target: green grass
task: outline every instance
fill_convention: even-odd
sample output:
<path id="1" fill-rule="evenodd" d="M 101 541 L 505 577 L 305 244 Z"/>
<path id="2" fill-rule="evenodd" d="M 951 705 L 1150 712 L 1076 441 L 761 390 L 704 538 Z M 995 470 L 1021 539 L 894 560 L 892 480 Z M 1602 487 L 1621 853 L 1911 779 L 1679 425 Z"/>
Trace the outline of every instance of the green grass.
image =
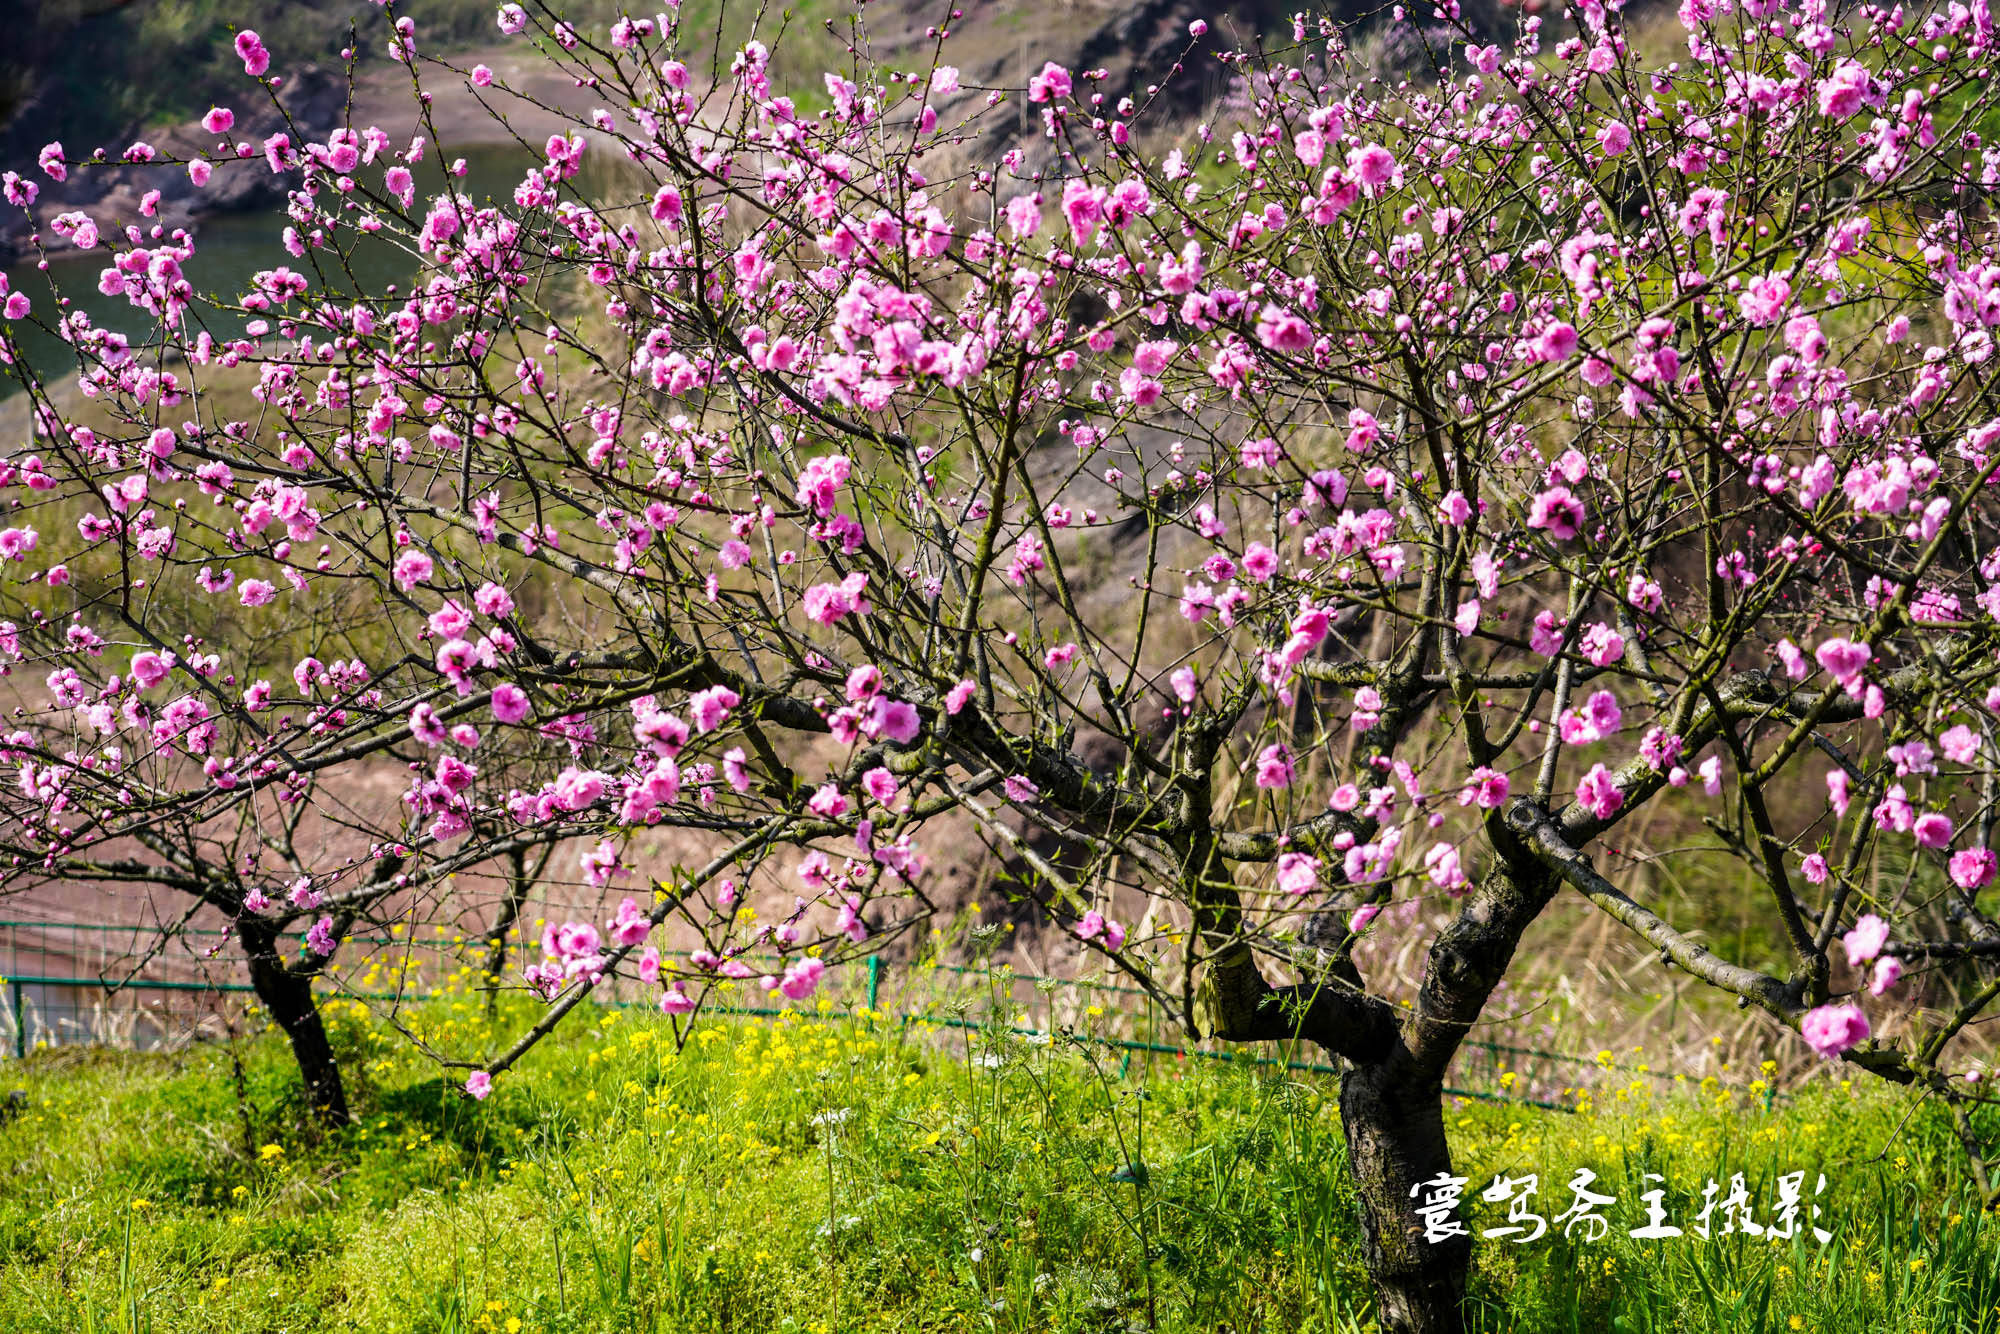
<path id="1" fill-rule="evenodd" d="M 1046 1046 L 1005 1034 L 800 1016 L 706 1020 L 678 1055 L 663 1020 L 634 1010 L 573 1024 L 476 1104 L 357 1007 L 339 1002 L 334 1024 L 361 1119 L 336 1137 L 303 1133 L 284 1046 L 270 1035 L 170 1056 L 58 1050 L 9 1068 L 0 1085 L 26 1087 L 31 1109 L 0 1132 L 0 1327 L 12 1331 L 870 1331 L 1351 1330 L 1372 1323 L 1331 1077 L 1236 1062 L 1133 1058 L 1101 1046 Z M 1497 1172 L 1540 1171 L 1544 1214 L 1561 1212 L 1573 1170 L 1587 1164 L 1618 1201 L 1604 1242 L 1482 1243 L 1473 1288 L 1482 1330 L 1952 1331 L 1993 1328 L 2000 1276 L 1995 1223 L 1969 1199 L 1962 1162 L 1928 1110 L 1828 1079 L 1791 1099 L 1640 1078 L 1567 1099 L 1575 1113 L 1466 1099 L 1449 1109 L 1455 1153 L 1474 1197 Z M 1665 1175 L 1671 1219 L 1685 1227 L 1704 1179 L 1742 1171 L 1764 1218 L 1777 1172 L 1824 1170 L 1831 1182 L 1820 1202 L 1836 1239 L 1632 1241 L 1643 1172 Z M 468 1054 L 499 1040 L 472 998 L 447 994 L 412 1016 L 429 1043 Z"/>

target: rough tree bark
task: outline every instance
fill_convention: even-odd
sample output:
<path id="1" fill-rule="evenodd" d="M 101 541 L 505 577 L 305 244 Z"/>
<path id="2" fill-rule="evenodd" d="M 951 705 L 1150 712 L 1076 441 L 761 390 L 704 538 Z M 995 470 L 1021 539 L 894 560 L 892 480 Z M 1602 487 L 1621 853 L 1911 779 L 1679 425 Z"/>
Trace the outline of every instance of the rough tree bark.
<path id="1" fill-rule="evenodd" d="M 1341 1112 L 1350 1171 L 1360 1199 L 1366 1263 L 1376 1290 L 1378 1322 L 1386 1334 L 1455 1334 L 1465 1328 L 1463 1306 L 1471 1258 L 1470 1235 L 1428 1241 L 1417 1209 L 1424 1184 L 1450 1172 L 1452 1163 L 1443 1110 L 1443 1079 L 1450 1061 L 1508 969 L 1523 934 L 1563 884 L 1531 842 L 1535 831 L 1549 821 L 1541 805 L 1519 797 L 1485 821 L 1494 865 L 1432 945 L 1417 1003 L 1404 1012 L 1365 992 L 1347 952 L 1351 942 L 1325 956 L 1315 982 L 1275 988 L 1264 978 L 1249 943 L 1231 936 L 1242 925 L 1233 894 L 1213 872 L 1202 880 L 1204 934 L 1220 946 L 1208 960 L 1202 988 L 1202 1027 L 1219 1039 L 1248 1042 L 1303 1038 L 1318 1045 L 1342 1063 Z"/>
<path id="2" fill-rule="evenodd" d="M 1441 1080 L 1420 1067 L 1400 1043 L 1385 1061 L 1347 1065 L 1341 1079 L 1340 1110 L 1352 1177 L 1360 1200 L 1365 1262 L 1376 1290 L 1378 1324 L 1394 1334 L 1454 1334 L 1464 1328 L 1462 1310 L 1471 1255 L 1471 1236 L 1453 1236 L 1438 1242 L 1427 1241 L 1415 1210 L 1422 1184 L 1450 1171 L 1451 1161 L 1443 1114 Z"/>
<path id="3" fill-rule="evenodd" d="M 278 932 L 270 924 L 248 917 L 238 921 L 239 937 L 243 945 L 255 994 L 288 1038 L 302 1078 L 306 1101 L 316 1121 L 329 1128 L 347 1124 L 351 1116 L 339 1067 L 312 992 L 312 974 L 292 971 L 284 960 Z"/>

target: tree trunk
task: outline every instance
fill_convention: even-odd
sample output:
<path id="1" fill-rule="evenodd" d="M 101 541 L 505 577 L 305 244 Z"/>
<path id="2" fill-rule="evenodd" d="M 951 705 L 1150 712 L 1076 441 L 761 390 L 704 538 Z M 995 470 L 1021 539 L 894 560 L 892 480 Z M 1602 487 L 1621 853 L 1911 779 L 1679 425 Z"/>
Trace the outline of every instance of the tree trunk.
<path id="1" fill-rule="evenodd" d="M 1437 1242 L 1426 1241 L 1424 1220 L 1416 1211 L 1431 1191 L 1425 1184 L 1451 1168 L 1439 1078 L 1424 1073 L 1400 1046 L 1386 1060 L 1351 1065 L 1342 1077 L 1340 1107 L 1352 1174 L 1361 1202 L 1365 1262 L 1376 1288 L 1379 1326 L 1387 1334 L 1457 1334 L 1465 1328 L 1463 1302 L 1471 1252 L 1470 1235 L 1456 1235 Z M 1458 1227 L 1466 1224 L 1462 1206 L 1451 1213 Z"/>
<path id="2" fill-rule="evenodd" d="M 340 1071 L 313 995 L 310 975 L 297 974 L 286 967 L 276 930 L 263 923 L 239 922 L 239 932 L 248 960 L 251 982 L 261 1003 L 288 1037 L 302 1078 L 306 1099 L 316 1120 L 327 1128 L 343 1125 L 351 1120 Z"/>
<path id="3" fill-rule="evenodd" d="M 496 1016 L 503 975 L 505 971 L 508 950 L 507 935 L 517 921 L 534 881 L 547 864 L 548 856 L 546 850 L 532 877 L 528 871 L 526 849 L 515 849 L 509 855 L 508 888 L 494 925 L 487 933 L 488 955 L 484 966 L 487 1016 L 492 1018 Z"/>

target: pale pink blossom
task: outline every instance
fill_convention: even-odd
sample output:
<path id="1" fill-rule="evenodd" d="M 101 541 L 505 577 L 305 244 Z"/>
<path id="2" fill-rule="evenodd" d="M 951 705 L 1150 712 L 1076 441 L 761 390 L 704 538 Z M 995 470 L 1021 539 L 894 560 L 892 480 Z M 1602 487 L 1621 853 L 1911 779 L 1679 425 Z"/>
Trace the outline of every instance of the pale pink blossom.
<path id="1" fill-rule="evenodd" d="M 689 697 L 689 711 L 697 730 L 704 733 L 712 731 L 721 725 L 740 702 L 738 693 L 726 686 L 718 685 L 695 693 Z"/>
<path id="2" fill-rule="evenodd" d="M 1301 895 L 1316 887 L 1321 866 L 1319 859 L 1304 853 L 1288 852 L 1279 855 L 1276 880 L 1279 889 L 1288 894 Z"/>
<path id="3" fill-rule="evenodd" d="M 1886 943 L 1889 935 L 1889 925 L 1883 918 L 1871 913 L 1862 916 L 1849 931 L 1841 937 L 1849 963 L 1857 967 L 1875 958 Z"/>
<path id="4" fill-rule="evenodd" d="M 1294 766 L 1288 749 L 1283 744 L 1273 744 L 1265 748 L 1258 756 L 1255 777 L 1256 786 L 1263 789 L 1274 789 L 1290 787 L 1294 776 Z"/>

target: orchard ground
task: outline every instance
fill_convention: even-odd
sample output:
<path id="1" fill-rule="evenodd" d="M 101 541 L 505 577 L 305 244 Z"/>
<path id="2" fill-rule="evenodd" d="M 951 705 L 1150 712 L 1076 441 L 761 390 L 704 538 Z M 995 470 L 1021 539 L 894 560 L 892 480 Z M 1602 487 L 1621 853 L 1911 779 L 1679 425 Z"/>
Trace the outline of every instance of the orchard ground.
<path id="1" fill-rule="evenodd" d="M 355 1001 L 328 1002 L 359 1120 L 330 1137 L 299 1130 L 297 1072 L 272 1032 L 164 1055 L 52 1049 L 7 1069 L 28 1105 L 0 1134 L 0 1327 L 16 1331 L 544 1331 L 1367 1330 L 1373 1326 L 1332 1076 L 1251 1063 L 1131 1056 L 1080 1034 L 1051 1044 L 1007 1030 L 804 1013 L 703 1019 L 680 1050 L 660 1015 L 615 1009 L 561 1030 L 480 1102 Z M 1756 1083 L 1630 1078 L 1608 1067 L 1554 1111 L 1514 1101 L 1452 1100 L 1447 1123 L 1471 1200 L 1497 1175 L 1540 1174 L 1539 1213 L 1556 1218 L 1578 1166 L 1597 1172 L 1609 1233 L 1480 1243 L 1472 1284 L 1475 1328 L 1492 1330 L 1957 1331 L 2000 1327 L 2000 1222 L 1980 1211 L 1941 1113 L 1829 1069 L 1783 1099 Z M 1647 1172 L 1664 1177 L 1670 1222 L 1690 1225 L 1705 1181 L 1742 1172 L 1765 1222 L 1779 1174 L 1828 1177 L 1819 1220 L 1834 1240 L 1723 1237 L 1636 1241 Z M 497 1025 L 461 981 L 402 1017 L 424 1043 L 464 1050 L 520 1021 L 503 1002 Z M 1474 1204 L 1474 1227 L 1502 1225 L 1505 1205 Z"/>

